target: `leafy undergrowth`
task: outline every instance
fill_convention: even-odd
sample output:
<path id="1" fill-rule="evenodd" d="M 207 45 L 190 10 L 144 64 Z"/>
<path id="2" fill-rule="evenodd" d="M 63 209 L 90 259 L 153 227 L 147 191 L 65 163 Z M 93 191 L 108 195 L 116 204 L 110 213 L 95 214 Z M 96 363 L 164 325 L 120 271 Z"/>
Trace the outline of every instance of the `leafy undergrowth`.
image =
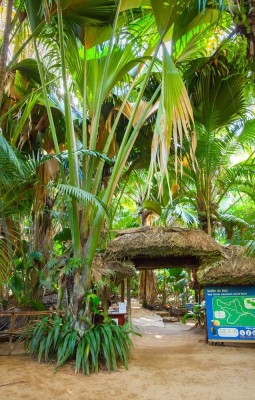
<path id="1" fill-rule="evenodd" d="M 74 361 L 76 373 L 82 372 L 87 375 L 91 373 L 97 373 L 104 365 L 110 371 L 116 371 L 120 363 L 127 369 L 131 346 L 133 346 L 129 333 L 134 333 L 130 328 L 129 323 L 122 326 L 118 326 L 112 321 L 107 321 L 101 324 L 92 326 L 86 329 L 80 328 L 73 324 L 70 317 L 66 318 L 56 316 L 54 317 L 45 317 L 26 333 L 25 348 L 32 355 L 37 357 L 39 362 L 43 361 L 48 362 L 51 360 L 56 360 L 56 369 L 69 361 Z"/>

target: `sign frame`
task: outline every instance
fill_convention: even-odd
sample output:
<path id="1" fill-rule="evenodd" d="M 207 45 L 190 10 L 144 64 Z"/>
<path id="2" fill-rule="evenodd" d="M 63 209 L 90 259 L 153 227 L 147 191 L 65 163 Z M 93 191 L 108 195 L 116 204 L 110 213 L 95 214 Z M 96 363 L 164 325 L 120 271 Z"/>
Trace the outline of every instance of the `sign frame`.
<path id="1" fill-rule="evenodd" d="M 209 342 L 242 342 L 255 343 L 255 286 L 211 286 L 205 288 L 206 310 L 207 336 Z"/>

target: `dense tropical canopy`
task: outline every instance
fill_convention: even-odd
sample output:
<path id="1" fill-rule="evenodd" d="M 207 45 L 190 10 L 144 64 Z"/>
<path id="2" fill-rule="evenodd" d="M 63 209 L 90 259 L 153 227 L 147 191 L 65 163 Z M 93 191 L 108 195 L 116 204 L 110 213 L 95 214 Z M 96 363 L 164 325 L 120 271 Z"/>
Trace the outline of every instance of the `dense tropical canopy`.
<path id="1" fill-rule="evenodd" d="M 255 209 L 254 182 L 255 121 L 254 114 L 254 9 L 251 2 L 236 1 L 160 0 L 2 0 L 0 4 L 1 23 L 0 86 L 0 299 L 8 296 L 9 290 L 20 300 L 39 299 L 45 289 L 59 290 L 63 265 L 58 260 L 65 255 L 64 273 L 73 281 L 67 311 L 76 317 L 84 308 L 84 300 L 92 287 L 93 260 L 96 254 L 104 251 L 115 230 L 147 224 L 200 228 L 221 242 L 245 245 L 251 253 L 255 249 L 254 226 Z"/>

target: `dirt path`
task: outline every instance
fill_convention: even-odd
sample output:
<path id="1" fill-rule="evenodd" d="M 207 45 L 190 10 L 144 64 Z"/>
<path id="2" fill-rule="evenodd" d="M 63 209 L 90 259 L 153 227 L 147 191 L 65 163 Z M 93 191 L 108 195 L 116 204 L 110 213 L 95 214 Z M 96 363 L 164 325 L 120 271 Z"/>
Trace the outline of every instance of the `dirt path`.
<path id="1" fill-rule="evenodd" d="M 83 400 L 168 400 L 191 399 L 220 400 L 253 400 L 255 396 L 255 381 L 254 377 L 255 365 L 255 347 L 215 347 L 207 345 L 204 341 L 203 331 L 197 329 L 187 330 L 191 328 L 178 324 L 168 324 L 165 328 L 148 326 L 140 328 L 144 333 L 143 337 L 134 337 L 135 347 L 133 351 L 128 371 L 121 369 L 116 373 L 109 374 L 104 372 L 89 377 L 74 374 L 71 366 L 64 367 L 55 375 L 53 365 L 39 364 L 23 354 L 11 356 L 0 356 L 0 400 L 7 400 L 54 400 L 64 400 L 68 399 Z M 147 317 L 152 314 L 134 308 L 133 312 L 136 319 L 140 316 Z M 0 355 L 4 350 L 4 345 L 0 343 Z"/>

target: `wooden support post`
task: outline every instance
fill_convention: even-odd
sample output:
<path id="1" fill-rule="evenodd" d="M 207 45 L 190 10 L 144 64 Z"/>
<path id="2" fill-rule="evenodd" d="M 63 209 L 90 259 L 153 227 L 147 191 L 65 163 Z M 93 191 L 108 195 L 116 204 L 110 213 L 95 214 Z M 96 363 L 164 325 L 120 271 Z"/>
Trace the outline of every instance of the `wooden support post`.
<path id="1" fill-rule="evenodd" d="M 164 274 L 163 283 L 163 287 L 162 302 L 162 306 L 164 307 L 166 304 L 166 269 L 164 269 Z"/>
<path id="2" fill-rule="evenodd" d="M 4 287 L 1 283 L 0 285 L 0 299 L 2 300 L 4 297 Z"/>
<path id="3" fill-rule="evenodd" d="M 205 336 L 205 342 L 208 343 L 208 337 L 207 322 L 207 316 L 205 312 L 204 330 Z"/>
<path id="4" fill-rule="evenodd" d="M 10 318 L 10 322 L 9 337 L 9 355 L 11 355 L 13 348 L 13 337 L 14 323 L 15 317 L 14 313 L 13 313 Z"/>
<path id="5" fill-rule="evenodd" d="M 128 322 L 131 323 L 131 301 L 130 284 L 130 278 L 127 278 L 127 312 Z"/>
<path id="6" fill-rule="evenodd" d="M 107 316 L 108 310 L 108 306 L 107 302 L 108 294 L 108 290 L 107 286 L 104 286 L 102 296 L 102 303 L 103 311 Z"/>
<path id="7" fill-rule="evenodd" d="M 124 279 L 121 283 L 121 302 L 124 302 L 125 298 L 125 283 Z"/>

